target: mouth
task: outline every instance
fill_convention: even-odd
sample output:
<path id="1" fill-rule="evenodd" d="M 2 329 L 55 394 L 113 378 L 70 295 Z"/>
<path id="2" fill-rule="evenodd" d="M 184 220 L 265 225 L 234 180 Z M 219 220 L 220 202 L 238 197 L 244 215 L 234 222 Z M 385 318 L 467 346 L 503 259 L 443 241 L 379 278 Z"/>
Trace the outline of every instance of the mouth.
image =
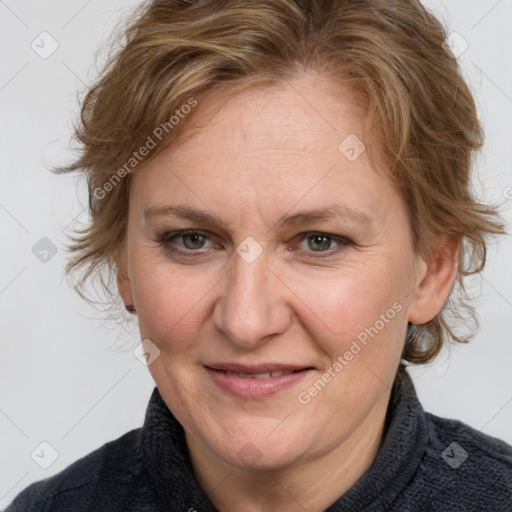
<path id="1" fill-rule="evenodd" d="M 240 378 L 248 378 L 265 379 L 279 377 L 282 375 L 288 375 L 296 372 L 292 371 L 276 371 L 256 373 L 243 373 L 228 371 L 218 370 L 224 372 L 225 374 L 238 376 Z"/>
<path id="2" fill-rule="evenodd" d="M 263 399 L 278 393 L 292 386 L 300 381 L 309 373 L 315 369 L 310 366 L 296 365 L 263 364 L 253 365 L 244 365 L 229 363 L 204 365 L 210 377 L 221 391 L 235 397 L 249 399 Z"/>

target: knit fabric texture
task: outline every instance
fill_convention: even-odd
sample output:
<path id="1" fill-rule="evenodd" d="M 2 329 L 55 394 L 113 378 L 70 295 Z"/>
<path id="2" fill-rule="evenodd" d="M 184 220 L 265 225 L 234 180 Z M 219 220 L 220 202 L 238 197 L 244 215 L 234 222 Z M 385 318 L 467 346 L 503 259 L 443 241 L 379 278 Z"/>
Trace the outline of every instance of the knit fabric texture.
<path id="1" fill-rule="evenodd" d="M 401 367 L 394 384 L 388 409 L 385 437 L 375 462 L 358 482 L 326 510 L 332 512 L 512 512 L 512 447 L 502 441 L 484 434 L 456 420 L 443 419 L 424 412 L 407 371 Z M 19 494 L 6 512 L 122 512 L 153 512 L 162 511 L 195 512 L 213 512 L 217 510 L 196 481 L 188 451 L 183 429 L 163 401 L 156 387 L 149 402 L 143 427 L 132 431 L 94 451 L 48 479 L 32 484 Z"/>

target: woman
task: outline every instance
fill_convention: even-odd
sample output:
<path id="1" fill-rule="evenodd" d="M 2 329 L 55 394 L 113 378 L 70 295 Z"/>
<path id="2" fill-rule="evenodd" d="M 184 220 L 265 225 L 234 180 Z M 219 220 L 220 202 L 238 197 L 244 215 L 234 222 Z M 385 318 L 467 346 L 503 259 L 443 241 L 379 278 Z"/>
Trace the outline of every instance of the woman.
<path id="1" fill-rule="evenodd" d="M 465 313 L 452 289 L 463 291 L 463 277 L 484 268 L 486 235 L 504 232 L 496 212 L 471 197 L 469 178 L 472 156 L 483 142 L 474 102 L 438 21 L 414 0 L 397 2 L 324 0 L 157 1 L 144 3 L 126 31 L 124 42 L 84 101 L 78 136 L 83 148 L 82 157 L 67 170 L 81 169 L 88 178 L 91 225 L 75 237 L 69 270 L 84 270 L 82 284 L 93 275 L 116 278 L 118 294 L 139 323 L 143 353 L 156 384 L 143 427 L 107 444 L 52 478 L 26 488 L 8 510 L 351 511 L 512 510 L 512 448 L 461 423 L 424 413 L 404 366 L 431 361 L 445 343 L 466 341 L 446 312 Z"/>

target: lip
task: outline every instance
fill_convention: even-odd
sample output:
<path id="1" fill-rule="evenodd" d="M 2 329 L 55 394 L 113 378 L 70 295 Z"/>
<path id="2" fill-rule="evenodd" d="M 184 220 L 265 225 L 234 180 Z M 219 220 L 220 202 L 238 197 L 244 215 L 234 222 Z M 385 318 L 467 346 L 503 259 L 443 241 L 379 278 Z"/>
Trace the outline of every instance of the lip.
<path id="1" fill-rule="evenodd" d="M 205 365 L 208 368 L 215 369 L 213 370 L 230 371 L 240 373 L 252 374 L 269 372 L 274 371 L 301 371 L 312 367 L 308 365 L 297 365 L 273 363 L 250 363 L 244 364 L 236 363 L 222 362 L 220 363 L 213 363 Z"/>
<path id="2" fill-rule="evenodd" d="M 263 399 L 276 394 L 292 386 L 300 381 L 313 370 L 313 368 L 299 365 L 267 364 L 250 364 L 220 363 L 204 366 L 212 380 L 220 390 L 235 397 L 247 399 Z M 291 371 L 292 373 L 276 377 L 262 378 L 248 377 L 244 378 L 229 372 L 234 372 L 242 374 L 252 374 L 272 372 L 273 371 Z"/>

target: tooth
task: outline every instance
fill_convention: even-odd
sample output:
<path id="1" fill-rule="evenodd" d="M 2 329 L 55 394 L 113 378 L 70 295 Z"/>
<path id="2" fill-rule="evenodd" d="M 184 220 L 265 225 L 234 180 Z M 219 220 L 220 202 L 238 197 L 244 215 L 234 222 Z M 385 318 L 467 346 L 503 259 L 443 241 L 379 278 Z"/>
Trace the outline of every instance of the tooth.
<path id="1" fill-rule="evenodd" d="M 246 379 L 247 378 L 255 378 L 264 379 L 274 377 L 278 377 L 284 375 L 288 375 L 295 372 L 293 371 L 278 371 L 264 372 L 255 374 L 251 374 L 241 373 L 230 371 L 225 371 L 224 373 Z"/>

